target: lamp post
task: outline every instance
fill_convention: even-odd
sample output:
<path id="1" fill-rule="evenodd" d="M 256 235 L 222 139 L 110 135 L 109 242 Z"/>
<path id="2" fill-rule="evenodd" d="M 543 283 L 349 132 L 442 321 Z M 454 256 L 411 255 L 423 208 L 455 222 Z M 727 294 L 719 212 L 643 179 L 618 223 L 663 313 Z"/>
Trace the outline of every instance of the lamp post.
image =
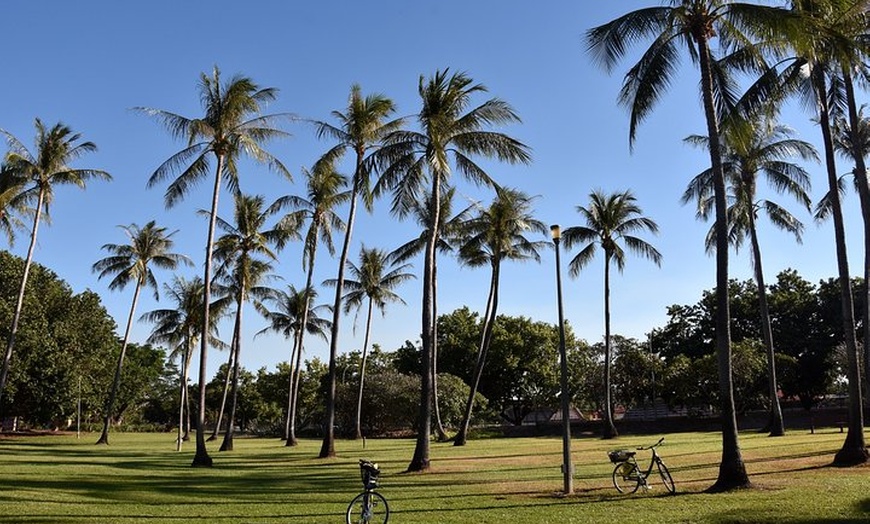
<path id="1" fill-rule="evenodd" d="M 561 407 L 563 430 L 562 438 L 563 442 L 563 461 L 562 468 L 564 483 L 564 491 L 565 495 L 573 494 L 573 468 L 571 460 L 571 433 L 569 407 L 568 382 L 568 370 L 565 339 L 564 326 L 560 261 L 560 243 L 561 233 L 559 225 L 550 226 L 551 234 L 555 247 L 556 274 L 559 332 L 560 346 L 559 344 L 561 373 Z"/>

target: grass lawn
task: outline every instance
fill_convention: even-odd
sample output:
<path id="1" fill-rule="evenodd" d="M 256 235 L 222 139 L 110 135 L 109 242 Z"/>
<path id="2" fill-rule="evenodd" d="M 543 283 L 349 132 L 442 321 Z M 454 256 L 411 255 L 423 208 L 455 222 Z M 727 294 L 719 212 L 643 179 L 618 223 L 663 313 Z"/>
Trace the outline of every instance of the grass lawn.
<path id="1" fill-rule="evenodd" d="M 829 465 L 845 436 L 835 428 L 810 433 L 795 430 L 778 439 L 755 433 L 741 433 L 741 447 L 754 489 L 714 495 L 703 493 L 716 479 L 720 454 L 720 436 L 715 433 L 684 433 L 668 435 L 660 451 L 676 482 L 677 496 L 667 496 L 662 486 L 634 495 L 619 495 L 611 484 L 607 450 L 652 444 L 659 436 L 626 436 L 610 442 L 590 437 L 572 440 L 576 493 L 569 497 L 557 496 L 561 486 L 561 441 L 557 438 L 535 438 L 470 440 L 466 447 L 432 443 L 432 471 L 422 474 L 403 474 L 413 452 L 414 441 L 369 439 L 364 449 L 361 441 L 337 441 L 338 459 L 317 460 L 320 441 L 302 441 L 298 447 L 288 449 L 278 439 L 236 439 L 234 452 L 218 452 L 219 441 L 209 445 L 215 466 L 209 469 L 190 468 L 194 444 L 186 443 L 183 452 L 174 452 L 173 434 L 110 434 L 110 447 L 94 445 L 97 434 L 14 437 L 0 437 L 0 523 L 178 523 L 196 521 L 215 523 L 341 523 L 347 504 L 361 488 L 357 459 L 366 457 L 381 464 L 381 492 L 391 504 L 391 523 L 582 523 L 591 522 L 674 523 L 845 523 L 870 522 L 870 467 L 834 468 Z M 640 461 L 648 460 L 649 452 L 639 452 Z"/>

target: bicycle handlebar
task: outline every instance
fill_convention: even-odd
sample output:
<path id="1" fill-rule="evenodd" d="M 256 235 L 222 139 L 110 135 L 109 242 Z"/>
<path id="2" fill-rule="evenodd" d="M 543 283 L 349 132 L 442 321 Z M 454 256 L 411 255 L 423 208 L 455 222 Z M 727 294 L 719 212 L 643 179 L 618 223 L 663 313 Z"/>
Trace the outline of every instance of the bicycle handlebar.
<path id="1" fill-rule="evenodd" d="M 665 439 L 663 436 L 658 442 L 652 445 L 644 447 L 638 447 L 635 449 L 640 450 L 650 450 L 655 448 L 662 444 Z"/>

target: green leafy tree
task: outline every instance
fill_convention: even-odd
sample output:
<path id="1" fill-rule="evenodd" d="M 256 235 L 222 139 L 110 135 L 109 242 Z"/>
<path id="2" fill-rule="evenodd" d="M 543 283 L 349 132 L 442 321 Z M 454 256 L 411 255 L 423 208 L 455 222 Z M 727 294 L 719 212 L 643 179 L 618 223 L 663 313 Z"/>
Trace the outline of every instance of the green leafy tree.
<path id="1" fill-rule="evenodd" d="M 546 225 L 533 217 L 532 198 L 515 189 L 498 189 L 496 197 L 488 208 L 480 210 L 478 214 L 467 221 L 462 228 L 465 237 L 459 252 L 459 258 L 462 263 L 471 267 L 489 266 L 491 273 L 489 290 L 477 354 L 464 416 L 454 440 L 454 445 L 459 446 L 465 445 L 476 394 L 483 371 L 487 353 L 491 344 L 493 329 L 497 318 L 501 263 L 505 261 L 525 261 L 530 259 L 540 261 L 539 250 L 548 244 L 543 241 L 531 241 L 524 235 L 535 232 L 545 235 L 547 231 Z"/>
<path id="2" fill-rule="evenodd" d="M 387 120 L 396 111 L 393 101 L 381 94 L 363 96 L 359 85 L 353 84 L 345 113 L 333 111 L 331 116 L 339 122 L 335 125 L 324 122 L 315 122 L 318 136 L 332 138 L 338 142 L 318 162 L 332 165 L 349 151 L 354 155 L 354 170 L 351 180 L 350 202 L 344 240 L 339 260 L 332 311 L 333 315 L 330 330 L 330 353 L 328 383 L 326 394 L 326 428 L 319 458 L 335 457 L 334 441 L 335 397 L 335 386 L 336 382 L 335 361 L 337 357 L 339 327 L 346 266 L 348 259 L 358 200 L 362 198 L 368 209 L 372 207 L 371 177 L 377 166 L 377 156 L 383 138 L 403 125 L 403 119 Z"/>
<path id="3" fill-rule="evenodd" d="M 422 107 L 417 117 L 421 131 L 398 131 L 391 134 L 384 149 L 384 157 L 389 164 L 384 170 L 375 192 L 393 191 L 392 212 L 400 218 L 406 217 L 427 192 L 430 209 L 423 272 L 422 313 L 422 371 L 419 425 L 414 455 L 408 467 L 409 472 L 429 469 L 429 438 L 432 414 L 433 384 L 432 376 L 435 332 L 434 299 L 436 294 L 435 257 L 441 232 L 441 201 L 445 189 L 451 186 L 451 164 L 455 166 L 457 173 L 476 184 L 494 187 L 495 183 L 473 157 L 493 158 L 510 163 L 529 163 L 531 158 L 527 146 L 508 135 L 488 129 L 493 126 L 518 122 L 519 118 L 510 105 L 496 97 L 470 108 L 474 96 L 488 91 L 485 86 L 476 83 L 465 73 L 450 74 L 448 70 L 439 70 L 427 80 L 420 76 L 418 87 Z"/>
<path id="4" fill-rule="evenodd" d="M 276 98 L 277 90 L 273 88 L 261 88 L 249 78 L 235 75 L 228 82 L 222 83 L 219 69 L 215 67 L 211 76 L 201 73 L 198 88 L 204 112 L 202 118 L 189 118 L 161 109 L 137 108 L 142 112 L 159 120 L 173 137 L 187 140 L 187 146 L 162 163 L 149 178 L 148 187 L 153 187 L 180 170 L 180 174 L 169 185 L 165 194 L 165 205 L 171 207 L 184 198 L 195 184 L 208 176 L 210 160 L 214 156 L 214 178 L 205 253 L 203 299 L 202 332 L 206 332 L 210 322 L 212 271 L 212 255 L 221 183 L 225 183 L 232 192 L 239 192 L 237 161 L 243 153 L 290 178 L 290 173 L 279 160 L 264 149 L 264 143 L 270 139 L 288 136 L 276 126 L 288 115 L 261 115 L 264 105 Z M 208 337 L 200 337 L 199 381 L 200 385 L 196 448 L 192 466 L 210 467 L 212 462 L 205 445 L 205 386 L 206 382 Z"/>
<path id="5" fill-rule="evenodd" d="M 122 290 L 132 282 L 136 284 L 112 384 L 105 405 L 103 420 L 103 428 L 97 444 L 109 444 L 108 436 L 112 413 L 120 385 L 125 356 L 136 309 L 141 291 L 146 287 L 153 287 L 155 300 L 159 298 L 157 282 L 152 270 L 153 266 L 166 270 L 174 270 L 181 264 L 192 264 L 186 256 L 171 252 L 174 242 L 171 238 L 176 232 L 167 232 L 166 228 L 157 226 L 156 222 L 152 220 L 143 227 L 133 224 L 129 226 L 121 226 L 130 241 L 126 244 L 104 244 L 101 248 L 111 254 L 92 265 L 92 270 L 98 273 L 98 278 L 113 276 L 109 286 L 110 290 Z"/>
<path id="6" fill-rule="evenodd" d="M 603 437 L 607 439 L 616 437 L 618 433 L 613 421 L 613 411 L 611 379 L 611 364 L 612 358 L 611 343 L 610 304 L 610 268 L 613 263 L 621 273 L 625 267 L 626 251 L 623 246 L 630 251 L 649 259 L 660 266 L 662 255 L 648 242 L 634 234 L 646 231 L 656 234 L 659 226 L 652 219 L 642 216 L 642 210 L 636 203 L 636 197 L 629 191 L 607 195 L 600 191 L 593 191 L 590 195 L 590 203 L 588 207 L 578 206 L 577 211 L 585 221 L 585 225 L 572 226 L 565 230 L 562 236 L 564 248 L 568 251 L 575 246 L 582 245 L 581 250 L 569 261 L 569 274 L 573 277 L 577 277 L 582 269 L 590 263 L 599 247 L 604 252 L 604 308 L 605 330 L 604 373 L 604 418 Z"/>
<path id="7" fill-rule="evenodd" d="M 7 187 L 12 186 L 16 193 L 14 200 L 21 206 L 26 205 L 33 208 L 33 220 L 30 233 L 30 241 L 20 284 L 17 301 L 10 328 L 0 376 L 0 400 L 4 393 L 21 317 L 28 278 L 34 254 L 40 221 L 48 220 L 50 205 L 54 202 L 54 188 L 61 185 L 73 185 L 84 189 L 88 181 L 95 179 L 112 180 L 107 172 L 95 169 L 72 168 L 69 164 L 87 153 L 96 151 L 97 147 L 93 142 L 81 140 L 82 136 L 60 122 L 48 129 L 38 117 L 35 121 L 36 130 L 35 149 L 32 153 L 21 141 L 7 131 L 0 129 L 0 133 L 5 136 L 9 149 L 5 156 L 3 164 L 3 178 L 13 180 Z"/>

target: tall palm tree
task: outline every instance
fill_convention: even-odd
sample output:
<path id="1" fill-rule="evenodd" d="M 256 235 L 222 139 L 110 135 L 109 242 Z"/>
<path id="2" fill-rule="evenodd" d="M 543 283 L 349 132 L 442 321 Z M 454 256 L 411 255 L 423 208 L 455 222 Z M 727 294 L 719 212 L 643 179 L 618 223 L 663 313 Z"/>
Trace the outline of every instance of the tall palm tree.
<path id="1" fill-rule="evenodd" d="M 515 189 L 500 189 L 491 205 L 466 222 L 464 229 L 466 237 L 460 249 L 460 262 L 471 267 L 489 266 L 491 271 L 490 284 L 479 347 L 469 394 L 460 428 L 454 439 L 454 445 L 459 446 L 465 445 L 474 404 L 474 398 L 478 389 L 498 312 L 499 290 L 501 265 L 503 261 L 524 261 L 530 259 L 541 261 L 538 250 L 548 245 L 546 241 L 530 241 L 524 236 L 528 232 L 547 233 L 547 225 L 534 218 L 531 204 L 532 198 Z"/>
<path id="2" fill-rule="evenodd" d="M 36 135 L 34 152 L 29 151 L 25 145 L 8 131 L 0 130 L 6 139 L 9 149 L 5 156 L 3 168 L 4 178 L 9 177 L 14 181 L 11 186 L 17 188 L 15 200 L 19 205 L 33 208 L 33 219 L 30 234 L 30 240 L 0 375 L 0 401 L 5 389 L 23 306 L 25 291 L 36 244 L 39 224 L 43 220 L 47 220 L 54 197 L 54 187 L 61 185 L 74 185 L 84 190 L 87 182 L 93 179 L 111 180 L 111 176 L 103 170 L 70 167 L 70 163 L 88 153 L 98 150 L 93 142 L 81 140 L 81 135 L 60 122 L 48 129 L 38 117 L 35 121 Z"/>
<path id="3" fill-rule="evenodd" d="M 176 232 L 167 233 L 166 228 L 157 226 L 153 219 L 141 228 L 135 224 L 128 226 L 121 226 L 129 240 L 129 244 L 106 244 L 101 247 L 111 254 L 92 265 L 92 270 L 99 273 L 98 278 L 115 275 L 109 285 L 109 290 L 124 289 L 130 282 L 135 282 L 135 286 L 131 306 L 111 388 L 104 408 L 103 421 L 103 428 L 97 444 L 108 444 L 109 425 L 112 418 L 112 411 L 120 384 L 124 360 L 135 313 L 142 287 L 153 287 L 155 300 L 159 299 L 157 284 L 151 266 L 166 270 L 175 270 L 180 263 L 188 265 L 193 264 L 186 256 L 170 252 L 175 242 L 171 238 Z"/>
<path id="4" fill-rule="evenodd" d="M 304 347 L 295 343 L 300 339 L 298 332 L 302 330 L 311 335 L 327 340 L 327 332 L 330 328 L 330 321 L 320 317 L 320 311 L 330 311 L 330 306 L 322 305 L 312 306 L 318 292 L 313 288 L 298 290 L 290 284 L 287 291 L 275 290 L 264 300 L 273 304 L 276 310 L 269 310 L 262 306 L 261 313 L 269 322 L 269 326 L 260 331 L 257 335 L 270 331 L 283 334 L 286 339 L 290 339 L 294 341 L 289 361 L 291 372 L 290 388 L 288 394 L 288 418 L 287 425 L 288 439 L 294 442 L 288 445 L 296 445 L 295 426 L 298 401 L 298 395 L 301 373 L 302 355 Z M 302 308 L 309 308 L 304 313 Z M 303 325 L 302 318 L 306 319 Z"/>
<path id="5" fill-rule="evenodd" d="M 363 436 L 361 429 L 361 413 L 366 367 L 367 352 L 370 340 L 372 317 L 375 306 L 385 316 L 387 303 L 406 303 L 393 290 L 399 285 L 413 278 L 412 274 L 405 272 L 411 264 L 397 264 L 385 251 L 375 248 L 368 249 L 362 246 L 359 256 L 359 266 L 348 260 L 349 278 L 345 280 L 345 286 L 348 290 L 343 299 L 346 314 L 356 308 L 358 314 L 366 303 L 366 326 L 360 366 L 360 379 L 355 420 L 355 437 L 360 440 Z M 337 281 L 327 280 L 324 285 L 334 286 Z"/>
<path id="6" fill-rule="evenodd" d="M 462 225 L 468 218 L 472 205 L 467 207 L 455 215 L 452 213 L 455 188 L 446 188 L 441 199 L 441 208 L 438 215 L 441 222 L 438 238 L 436 238 L 436 253 L 451 253 L 454 249 L 452 243 L 458 236 Z M 420 253 L 424 252 L 429 234 L 428 226 L 430 222 L 429 215 L 432 211 L 427 194 L 423 200 L 412 204 L 410 213 L 422 231 L 418 236 L 395 249 L 389 256 L 398 262 L 404 262 Z M 438 349 L 438 339 L 437 326 L 438 310 L 437 291 L 432 296 L 432 317 L 437 320 L 433 323 L 431 370 L 432 382 L 433 409 L 435 418 L 435 427 L 437 439 L 442 442 L 449 440 L 443 424 L 440 412 L 437 365 Z M 433 261 L 432 277 L 437 279 L 437 256 Z"/>
<path id="7" fill-rule="evenodd" d="M 263 196 L 237 195 L 235 199 L 234 224 L 217 218 L 216 226 L 225 233 L 216 240 L 213 257 L 220 263 L 216 275 L 225 279 L 234 298 L 236 309 L 233 339 L 232 395 L 226 429 L 220 451 L 229 451 L 233 449 L 235 415 L 238 401 L 238 387 L 240 367 L 242 322 L 244 304 L 251 299 L 258 300 L 267 296 L 269 291 L 261 285 L 268 279 L 273 268 L 272 264 L 277 260 L 276 249 L 281 250 L 296 233 L 294 225 L 284 221 L 273 227 L 266 226 L 269 219 L 282 210 L 281 200 L 264 209 L 265 204 Z"/>
<path id="8" fill-rule="evenodd" d="M 580 206 L 576 208 L 586 224 L 569 227 L 562 233 L 562 240 L 566 250 L 582 245 L 581 250 L 569 261 L 569 275 L 575 278 L 592 261 L 599 247 L 604 255 L 604 304 L 605 338 L 604 373 L 604 419 L 603 436 L 607 440 L 618 435 L 613 419 L 613 410 L 611 390 L 611 362 L 612 358 L 610 300 L 610 269 L 612 263 L 622 274 L 626 259 L 626 251 L 623 246 L 632 252 L 650 260 L 660 267 L 662 256 L 651 244 L 634 235 L 639 232 L 658 233 L 658 227 L 655 221 L 642 215 L 642 209 L 637 205 L 635 196 L 628 190 L 611 194 L 596 190 L 589 194 L 589 207 Z"/>
<path id="9" fill-rule="evenodd" d="M 181 451 L 183 441 L 187 440 L 190 427 L 190 414 L 188 388 L 190 364 L 201 333 L 202 324 L 200 319 L 202 312 L 203 284 L 200 276 L 189 280 L 182 277 L 175 276 L 171 285 L 164 284 L 164 293 L 176 307 L 153 310 L 142 315 L 139 320 L 154 324 L 147 343 L 167 345 L 170 351 L 169 359 L 180 359 L 179 423 L 178 428 L 177 451 Z M 214 314 L 212 318 L 209 345 L 220 348 L 226 345 L 216 337 L 219 314 Z M 219 307 L 213 303 L 210 310 L 214 313 L 218 313 Z"/>
<path id="10" fill-rule="evenodd" d="M 370 185 L 382 139 L 388 134 L 401 128 L 404 119 L 387 120 L 396 111 L 393 101 L 379 93 L 363 96 L 359 85 L 353 84 L 345 113 L 333 110 L 332 117 L 339 122 L 335 125 L 320 121 L 314 122 L 318 138 L 330 138 L 338 142 L 317 162 L 333 165 L 350 150 L 355 157 L 354 171 L 351 180 L 350 204 L 343 243 L 338 265 L 338 274 L 336 281 L 330 337 L 330 352 L 327 384 L 325 433 L 319 458 L 335 457 L 334 436 L 336 382 L 336 361 L 338 349 L 339 325 L 346 267 L 355 220 L 356 208 L 359 198 L 363 198 L 365 204 L 370 210 L 372 203 Z"/>
<path id="11" fill-rule="evenodd" d="M 430 210 L 427 214 L 429 221 L 424 259 L 422 305 L 422 345 L 421 394 L 418 432 L 414 455 L 408 468 L 409 472 L 429 469 L 429 442 L 432 408 L 432 380 L 434 337 L 435 255 L 440 235 L 441 219 L 441 199 L 446 188 L 450 187 L 451 165 L 465 178 L 477 184 L 493 187 L 495 183 L 473 157 L 479 156 L 514 163 L 529 163 L 531 159 L 527 146 L 505 134 L 489 130 L 488 127 L 519 122 L 519 118 L 511 106 L 500 99 L 492 98 L 475 107 L 470 107 L 474 96 L 488 91 L 484 85 L 475 83 L 467 74 L 439 70 L 429 78 L 419 77 L 418 89 L 423 106 L 417 117 L 420 131 L 398 131 L 391 134 L 383 151 L 383 160 L 387 163 L 375 192 L 393 191 L 393 213 L 403 219 L 427 193 Z"/>
<path id="12" fill-rule="evenodd" d="M 779 34 L 788 18 L 788 11 L 774 7 L 723 0 L 669 0 L 666 5 L 635 10 L 603 25 L 590 29 L 586 34 L 587 45 L 595 60 L 610 72 L 626 54 L 630 46 L 646 39 L 652 40 L 652 44 L 625 76 L 619 99 L 620 103 L 630 108 L 630 145 L 634 141 L 638 124 L 648 116 L 674 79 L 681 48 L 688 49 L 691 60 L 699 66 L 701 79 L 700 86 L 709 142 L 709 152 L 714 185 L 717 282 L 716 342 L 721 399 L 723 446 L 718 478 L 710 491 L 721 491 L 751 485 L 740 450 L 734 402 L 730 336 L 730 316 L 728 292 L 727 208 L 716 95 L 725 96 L 728 91 L 715 89 L 711 43 L 716 37 L 725 50 L 746 46 L 741 49 L 752 58 L 753 48 L 745 43 Z"/>
<path id="13" fill-rule="evenodd" d="M 346 178 L 336 171 L 332 162 L 323 161 L 316 164 L 311 171 L 303 169 L 306 178 L 307 198 L 295 196 L 284 197 L 286 204 L 294 210 L 283 219 L 300 226 L 308 219 L 309 225 L 304 240 L 302 263 L 306 271 L 306 284 L 304 289 L 312 289 L 315 263 L 319 240 L 324 243 L 330 255 L 334 257 L 335 251 L 332 232 L 344 229 L 345 225 L 335 211 L 336 207 L 347 202 L 351 196 L 349 191 L 343 190 L 347 182 Z M 284 437 L 287 446 L 294 446 L 298 443 L 295 434 L 295 427 L 291 423 L 291 408 L 295 389 L 294 382 L 299 373 L 292 373 L 288 391 L 288 400 L 285 423 Z M 304 345 L 305 330 L 299 329 L 296 333 L 291 354 L 301 355 L 301 349 Z M 307 325 L 310 304 L 304 304 L 301 309 L 300 325 Z M 304 294 L 305 300 L 313 299 L 311 294 Z"/>
<path id="14" fill-rule="evenodd" d="M 723 167 L 730 190 L 728 214 L 729 238 L 737 250 L 747 237 L 750 241 L 754 274 L 757 287 L 763 339 L 767 351 L 770 413 L 768 428 L 770 436 L 783 436 L 785 431 L 778 393 L 774 347 L 757 224 L 758 215 L 763 210 L 774 226 L 793 234 L 800 243 L 804 225 L 787 210 L 770 200 L 757 198 L 757 179 L 762 173 L 775 191 L 791 195 L 809 212 L 811 201 L 807 193 L 811 186 L 809 174 L 800 166 L 787 160 L 797 157 L 802 159 L 818 161 L 816 150 L 811 144 L 791 137 L 791 130 L 766 119 L 737 120 L 723 131 Z M 713 208 L 711 171 L 707 169 L 691 181 L 682 198 L 682 203 L 697 202 L 697 217 L 707 221 Z M 695 135 L 687 138 L 688 142 L 704 148 L 708 146 L 706 137 Z M 715 251 L 715 231 L 712 227 L 707 237 L 707 250 Z"/>
<path id="15" fill-rule="evenodd" d="M 289 118 L 287 114 L 261 115 L 264 105 L 276 98 L 277 90 L 273 88 L 261 88 L 249 78 L 237 75 L 222 84 L 219 68 L 214 67 L 211 77 L 202 72 L 198 88 L 204 112 L 202 118 L 189 118 L 163 110 L 147 108 L 136 109 L 159 120 L 173 137 L 187 140 L 187 146 L 162 163 L 149 178 L 148 187 L 153 187 L 180 170 L 180 174 L 169 185 L 165 194 L 165 205 L 171 207 L 184 198 L 193 186 L 208 176 L 210 160 L 213 156 L 215 164 L 209 223 L 205 251 L 202 332 L 210 325 L 210 310 L 212 275 L 212 254 L 221 182 L 225 183 L 231 191 L 238 192 L 239 182 L 237 160 L 243 153 L 290 178 L 290 173 L 280 161 L 262 147 L 267 140 L 288 135 L 277 127 L 280 121 Z M 191 466 L 212 466 L 212 460 L 207 451 L 205 441 L 205 386 L 207 379 L 207 359 L 208 337 L 200 337 L 199 382 L 200 386 L 197 425 L 196 452 Z"/>

